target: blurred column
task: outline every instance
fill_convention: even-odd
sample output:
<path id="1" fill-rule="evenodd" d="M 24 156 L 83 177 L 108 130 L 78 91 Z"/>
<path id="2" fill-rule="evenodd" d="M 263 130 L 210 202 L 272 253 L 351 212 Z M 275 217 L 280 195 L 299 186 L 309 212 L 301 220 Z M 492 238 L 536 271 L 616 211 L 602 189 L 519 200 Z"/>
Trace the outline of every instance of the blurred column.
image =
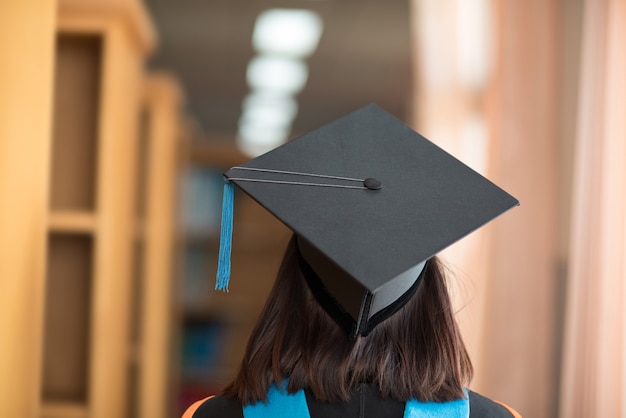
<path id="1" fill-rule="evenodd" d="M 626 417 L 626 158 L 626 51 L 623 47 L 626 36 L 626 3 L 622 0 L 600 0 L 586 3 L 583 12 L 582 54 L 580 64 L 580 96 L 578 110 L 576 156 L 574 161 L 573 204 L 569 271 L 563 368 L 561 379 L 560 417 Z"/>
<path id="2" fill-rule="evenodd" d="M 489 0 L 478 0 L 470 2 L 459 0 L 450 0 L 435 2 L 428 0 L 413 1 L 413 26 L 416 49 L 414 60 L 417 76 L 415 81 L 413 127 L 424 135 L 483 175 L 492 178 L 488 165 L 489 145 L 486 116 L 487 85 L 492 69 L 492 43 L 491 9 Z M 485 297 L 489 283 L 486 275 L 489 238 L 493 225 L 489 224 L 444 251 L 443 258 L 452 271 L 449 289 L 458 312 L 457 318 L 476 371 L 475 385 L 479 386 L 483 368 L 481 351 L 484 322 Z"/>
<path id="3" fill-rule="evenodd" d="M 486 307 L 483 360 L 488 364 L 481 383 L 490 396 L 510 403 L 524 416 L 539 418 L 555 417 L 558 385 L 558 339 L 559 297 L 557 293 L 559 254 L 560 185 L 562 157 L 560 146 L 561 124 L 560 90 L 562 73 L 561 60 L 561 29 L 564 3 L 556 1 L 533 0 L 522 2 L 505 2 L 494 0 L 494 9 L 496 57 L 488 107 L 489 129 L 493 139 L 490 155 L 492 172 L 501 185 L 519 198 L 522 205 L 495 225 L 490 251 L 489 273 L 492 278 Z"/>
<path id="4" fill-rule="evenodd" d="M 143 299 L 141 317 L 141 332 L 139 408 L 139 418 L 164 418 L 171 415 L 171 395 L 168 391 L 172 386 L 171 362 L 173 309 L 172 304 L 175 241 L 175 212 L 179 163 L 180 140 L 182 132 L 181 120 L 183 99 L 182 91 L 174 78 L 165 74 L 151 74 L 144 85 L 147 115 L 147 150 L 148 154 L 146 183 L 145 244 L 143 266 Z"/>
<path id="5" fill-rule="evenodd" d="M 511 193 L 521 201 L 521 205 L 453 247 L 445 254 L 459 273 L 454 280 L 459 319 L 476 371 L 472 388 L 511 405 L 524 415 L 537 418 L 554 416 L 557 387 L 555 282 L 558 263 L 559 108 L 559 8 L 557 2 L 535 0 L 520 2 L 446 0 L 438 2 L 414 0 L 415 10 L 416 67 L 415 128 Z"/>
<path id="6" fill-rule="evenodd" d="M 0 389 L 0 417 L 37 417 L 40 410 L 40 384 L 46 249 L 49 178 L 49 158 L 51 143 L 51 127 L 56 1 L 51 0 L 0 1 L 0 253 Z"/>
<path id="7" fill-rule="evenodd" d="M 98 88 L 98 96 L 93 98 L 97 107 L 96 130 L 93 134 L 97 144 L 95 168 L 95 207 L 89 214 L 94 220 L 90 233 L 93 237 L 93 257 L 90 281 L 91 291 L 89 330 L 88 376 L 86 402 L 79 402 L 90 418 L 115 418 L 127 416 L 130 402 L 131 328 L 133 313 L 133 296 L 132 277 L 137 255 L 135 249 L 137 222 L 136 211 L 138 180 L 140 118 L 146 57 L 155 45 L 156 33 L 142 0 L 59 0 L 58 33 L 71 37 L 95 37 L 101 43 Z"/>

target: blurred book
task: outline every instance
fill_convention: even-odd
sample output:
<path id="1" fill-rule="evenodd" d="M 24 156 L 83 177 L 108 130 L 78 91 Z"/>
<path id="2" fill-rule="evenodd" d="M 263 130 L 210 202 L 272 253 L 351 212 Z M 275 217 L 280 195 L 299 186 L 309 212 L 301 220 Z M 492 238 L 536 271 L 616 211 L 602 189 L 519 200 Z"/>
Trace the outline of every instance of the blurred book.
<path id="1" fill-rule="evenodd" d="M 190 321 L 184 324 L 182 346 L 182 373 L 183 381 L 190 382 L 208 382 L 215 378 L 220 370 L 220 360 L 222 352 L 222 345 L 224 325 L 219 321 L 208 319 L 206 320 Z"/>
<path id="2" fill-rule="evenodd" d="M 209 308 L 211 295 L 214 290 L 217 255 L 211 252 L 209 246 L 198 243 L 188 243 L 183 256 L 183 284 L 182 289 L 183 305 L 186 312 L 201 312 L 205 311 Z"/>
<path id="3" fill-rule="evenodd" d="M 186 234 L 192 237 L 211 237 L 218 233 L 221 219 L 222 192 L 223 188 L 223 178 L 222 173 L 218 170 L 192 166 L 187 169 L 182 177 L 183 184 L 181 188 L 183 195 L 182 225 Z"/>

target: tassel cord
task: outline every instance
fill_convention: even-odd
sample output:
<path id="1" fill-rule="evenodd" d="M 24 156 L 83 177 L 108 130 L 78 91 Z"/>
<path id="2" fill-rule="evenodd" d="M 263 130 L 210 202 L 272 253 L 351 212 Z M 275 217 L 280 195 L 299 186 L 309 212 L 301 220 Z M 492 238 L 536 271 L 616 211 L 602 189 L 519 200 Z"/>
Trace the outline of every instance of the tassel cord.
<path id="1" fill-rule="evenodd" d="M 223 200 L 221 222 L 220 242 L 218 263 L 218 267 L 216 277 L 216 285 L 215 289 L 227 292 L 230 279 L 231 269 L 231 257 L 232 241 L 233 223 L 234 201 L 234 184 L 226 179 L 225 180 L 223 191 Z"/>

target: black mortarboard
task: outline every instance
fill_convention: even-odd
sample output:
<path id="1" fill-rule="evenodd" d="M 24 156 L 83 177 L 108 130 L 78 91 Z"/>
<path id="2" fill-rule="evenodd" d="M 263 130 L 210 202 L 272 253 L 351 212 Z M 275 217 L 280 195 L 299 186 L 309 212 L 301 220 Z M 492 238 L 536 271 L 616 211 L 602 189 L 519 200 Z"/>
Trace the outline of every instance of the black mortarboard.
<path id="1" fill-rule="evenodd" d="M 447 153 L 377 106 L 371 104 L 298 138 L 225 173 L 225 177 L 240 188 L 290 228 L 297 236 L 304 274 L 316 298 L 353 339 L 358 334 L 366 335 L 377 324 L 399 309 L 411 295 L 427 260 L 437 253 L 519 203 L 516 199 Z"/>

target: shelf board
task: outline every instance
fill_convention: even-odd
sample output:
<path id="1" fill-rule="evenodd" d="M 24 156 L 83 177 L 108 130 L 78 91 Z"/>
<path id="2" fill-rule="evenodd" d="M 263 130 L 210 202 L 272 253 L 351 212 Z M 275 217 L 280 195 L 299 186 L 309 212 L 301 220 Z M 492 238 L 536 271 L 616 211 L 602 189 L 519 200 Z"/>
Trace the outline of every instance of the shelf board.
<path id="1" fill-rule="evenodd" d="M 49 229 L 53 232 L 85 233 L 94 233 L 96 226 L 96 217 L 93 212 L 79 211 L 57 211 L 50 212 L 49 217 Z"/>
<path id="2" fill-rule="evenodd" d="M 42 411 L 41 418 L 86 418 L 88 415 L 88 409 L 86 404 L 75 402 L 56 402 L 44 401 L 42 407 Z"/>

